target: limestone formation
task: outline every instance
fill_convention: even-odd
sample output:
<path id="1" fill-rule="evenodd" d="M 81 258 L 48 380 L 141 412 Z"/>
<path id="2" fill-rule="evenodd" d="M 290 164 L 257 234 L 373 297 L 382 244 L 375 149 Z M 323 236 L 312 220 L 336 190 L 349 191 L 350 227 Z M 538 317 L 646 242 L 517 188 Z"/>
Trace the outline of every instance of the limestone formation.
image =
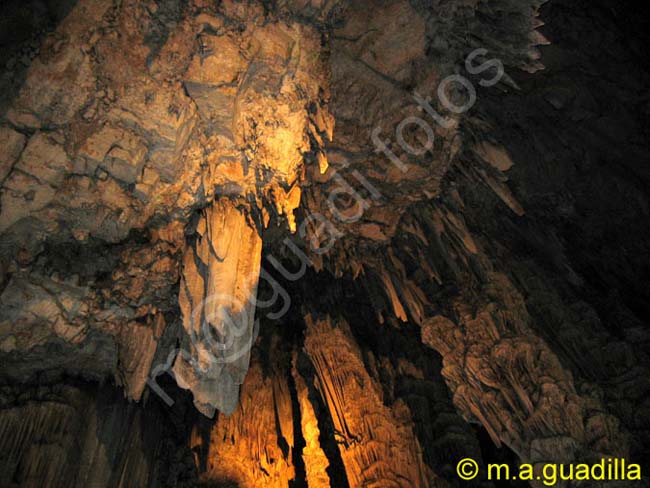
<path id="1" fill-rule="evenodd" d="M 649 254 L 648 82 L 645 27 L 631 8 L 602 0 L 186 0 L 9 0 L 0 19 L 0 468 L 3 486 L 467 487 L 502 487 L 487 478 L 486 464 L 579 463 L 615 457 L 650 468 Z M 475 480 L 460 480 L 455 465 L 468 456 L 481 468 Z M 628 487 L 627 482 L 561 480 L 557 487 Z M 545 486 L 539 479 L 507 486 Z"/>

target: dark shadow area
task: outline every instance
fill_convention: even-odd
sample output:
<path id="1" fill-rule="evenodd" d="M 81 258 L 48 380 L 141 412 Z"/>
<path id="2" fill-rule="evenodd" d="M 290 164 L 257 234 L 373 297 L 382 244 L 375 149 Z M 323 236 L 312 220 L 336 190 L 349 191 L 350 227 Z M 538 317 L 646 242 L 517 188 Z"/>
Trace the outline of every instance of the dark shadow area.
<path id="1" fill-rule="evenodd" d="M 28 68 L 34 58 L 38 55 L 42 42 L 47 34 L 55 30 L 56 26 L 64 19 L 76 4 L 78 0 L 4 0 L 0 9 L 0 116 L 4 116 L 9 104 L 16 96 L 25 79 Z"/>
<path id="2" fill-rule="evenodd" d="M 479 88 L 477 110 L 490 124 L 490 136 L 507 147 L 515 164 L 508 174 L 510 188 L 527 213 L 517 218 L 492 192 L 457 177 L 461 194 L 471 210 L 464 215 L 474 235 L 484 235 L 487 252 L 497 257 L 498 267 L 507 271 L 524 296 L 534 330 L 547 341 L 573 375 L 577 385 L 593 383 L 599 386 L 607 410 L 621 421 L 623 429 L 631 434 L 630 457 L 638 462 L 650 458 L 650 420 L 647 414 L 650 387 L 645 380 L 650 363 L 650 197 L 650 63 L 645 52 L 650 36 L 642 2 L 583 1 L 551 0 L 542 8 L 543 33 L 552 43 L 541 48 L 545 69 L 532 75 L 513 70 L 511 74 L 521 89 L 502 93 Z"/>
<path id="3" fill-rule="evenodd" d="M 306 468 L 303 458 L 303 450 L 306 444 L 302 431 L 300 405 L 298 399 L 294 377 L 290 373 L 288 376 L 288 383 L 291 395 L 293 419 L 293 427 L 294 437 L 293 442 L 292 463 L 296 472 L 295 479 L 290 482 L 290 488 L 307 488 Z"/>
<path id="4" fill-rule="evenodd" d="M 508 464 L 510 476 L 515 476 L 518 471 L 519 461 L 518 456 L 506 446 L 499 447 L 498 449 L 490 437 L 486 429 L 479 425 L 472 424 L 473 429 L 480 444 L 481 451 L 485 465 L 494 464 Z M 502 480 L 491 480 L 495 488 L 530 488 L 530 483 L 526 481 L 512 480 L 500 479 Z"/>
<path id="5" fill-rule="evenodd" d="M 100 384 L 73 377 L 66 377 L 50 384 L 41 381 L 18 386 L 1 386 L 0 421 L 4 434 L 0 442 L 0 469 L 8 486 L 117 486 L 127 480 L 129 486 L 195 486 L 197 478 L 192 454 L 188 447 L 191 427 L 197 415 L 188 393 L 166 384 L 165 386 L 176 402 L 171 408 L 153 394 L 139 403 L 126 400 L 122 389 L 108 383 Z"/>

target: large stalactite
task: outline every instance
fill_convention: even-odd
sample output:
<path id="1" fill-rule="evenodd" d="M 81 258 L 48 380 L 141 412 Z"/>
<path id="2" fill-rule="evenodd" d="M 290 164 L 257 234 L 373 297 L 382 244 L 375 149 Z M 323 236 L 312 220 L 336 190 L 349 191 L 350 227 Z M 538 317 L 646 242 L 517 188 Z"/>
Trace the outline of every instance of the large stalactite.
<path id="1" fill-rule="evenodd" d="M 189 340 L 187 344 L 191 352 L 178 358 L 174 368 L 174 375 L 180 387 L 192 390 L 197 408 L 209 416 L 213 416 L 215 408 L 230 415 L 236 409 L 239 396 L 239 387 L 243 382 L 248 369 L 250 352 L 254 340 L 255 326 L 255 303 L 261 262 L 262 240 L 252 218 L 227 199 L 222 199 L 206 209 L 197 226 L 197 240 L 187 249 L 184 259 L 180 285 L 179 302 L 184 328 Z"/>

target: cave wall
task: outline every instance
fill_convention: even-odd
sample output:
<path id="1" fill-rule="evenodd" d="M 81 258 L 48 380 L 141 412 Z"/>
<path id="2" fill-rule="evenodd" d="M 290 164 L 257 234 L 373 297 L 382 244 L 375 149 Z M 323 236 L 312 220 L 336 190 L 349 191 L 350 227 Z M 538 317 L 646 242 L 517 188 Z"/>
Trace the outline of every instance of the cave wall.
<path id="1" fill-rule="evenodd" d="M 70 378 L 64 382 L 49 385 L 43 382 L 36 384 L 23 384 L 18 387 L 3 386 L 1 396 L 0 429 L 2 433 L 3 447 L 0 463 L 4 487 L 74 486 L 169 486 L 172 479 L 174 486 L 196 486 L 196 471 L 192 469 L 192 454 L 186 446 L 191 435 L 188 427 L 196 416 L 189 399 L 179 396 L 177 404 L 172 409 L 155 397 L 141 405 L 127 402 L 119 389 L 109 385 L 99 385 Z"/>
<path id="2" fill-rule="evenodd" d="M 0 179 L 0 254 L 1 464 L 11 486 L 494 486 L 486 480 L 460 481 L 454 469 L 459 458 L 474 457 L 481 466 L 497 458 L 509 463 L 594 462 L 602 457 L 622 457 L 645 467 L 650 456 L 648 293 L 650 234 L 648 214 L 647 62 L 643 56 L 644 24 L 631 9 L 601 1 L 498 2 L 209 2 L 81 0 L 62 4 L 32 1 L 30 13 L 16 3 L 5 8 L 18 27 L 13 35 L 2 33 L 3 56 Z M 427 138 L 399 123 L 441 109 L 435 93 L 442 78 L 460 72 L 477 87 L 477 103 L 465 114 L 446 113 L 444 125 L 431 125 L 435 142 L 423 153 L 404 152 L 404 145 L 426 146 Z M 483 86 L 481 74 L 469 73 L 463 59 L 478 46 L 503 62 L 507 74 L 497 86 Z"/>

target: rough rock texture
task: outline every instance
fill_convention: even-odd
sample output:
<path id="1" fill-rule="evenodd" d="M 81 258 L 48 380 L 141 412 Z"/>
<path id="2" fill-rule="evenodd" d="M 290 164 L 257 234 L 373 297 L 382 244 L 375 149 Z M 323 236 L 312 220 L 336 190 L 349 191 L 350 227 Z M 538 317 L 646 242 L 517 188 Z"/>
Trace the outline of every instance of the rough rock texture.
<path id="1" fill-rule="evenodd" d="M 83 0 L 59 2 L 8 2 L 0 26 L 0 464 L 7 486 L 176 486 L 493 487 L 484 474 L 467 483 L 456 476 L 456 463 L 467 456 L 485 463 L 595 462 L 604 457 L 622 457 L 650 469 L 649 295 L 650 263 L 647 64 L 644 27 L 633 10 L 604 1 L 532 0 L 282 0 L 274 1 Z M 578 486 L 629 486 L 625 483 L 592 482 Z M 456 108 L 477 96 L 468 110 Z"/>

